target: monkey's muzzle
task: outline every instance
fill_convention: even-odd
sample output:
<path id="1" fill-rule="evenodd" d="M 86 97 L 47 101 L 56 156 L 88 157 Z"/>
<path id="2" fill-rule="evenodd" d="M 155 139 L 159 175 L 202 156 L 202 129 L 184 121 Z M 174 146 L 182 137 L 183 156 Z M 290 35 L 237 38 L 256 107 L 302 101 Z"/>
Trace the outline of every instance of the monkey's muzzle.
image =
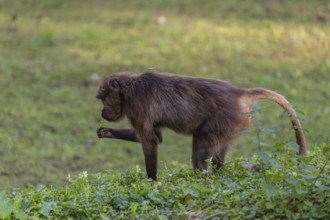
<path id="1" fill-rule="evenodd" d="M 110 121 L 110 120 L 107 116 L 106 110 L 104 108 L 103 110 L 102 108 L 101 113 L 102 118 L 103 118 L 108 121 Z"/>

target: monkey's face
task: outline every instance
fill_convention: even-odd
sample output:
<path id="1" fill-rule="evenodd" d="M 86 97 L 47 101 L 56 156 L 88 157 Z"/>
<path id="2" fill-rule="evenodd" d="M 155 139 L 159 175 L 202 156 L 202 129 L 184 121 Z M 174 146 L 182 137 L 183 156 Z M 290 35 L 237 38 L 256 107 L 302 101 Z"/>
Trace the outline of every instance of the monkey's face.
<path id="1" fill-rule="evenodd" d="M 118 80 L 116 79 L 107 78 L 102 81 L 99 87 L 97 95 L 97 99 L 101 100 L 103 104 L 103 108 L 101 112 L 102 117 L 108 121 L 115 121 L 121 118 L 123 111 L 122 112 L 123 104 L 123 99 L 120 90 L 120 86 Z"/>

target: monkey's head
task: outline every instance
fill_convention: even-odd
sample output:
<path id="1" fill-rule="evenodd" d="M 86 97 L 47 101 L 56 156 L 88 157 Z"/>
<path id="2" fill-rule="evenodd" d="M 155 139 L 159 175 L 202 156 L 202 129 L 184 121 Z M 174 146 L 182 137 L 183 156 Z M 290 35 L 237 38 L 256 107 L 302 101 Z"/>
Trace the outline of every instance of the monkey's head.
<path id="1" fill-rule="evenodd" d="M 102 101 L 103 105 L 103 108 L 101 112 L 102 117 L 108 121 L 116 121 L 122 117 L 123 113 L 123 107 L 124 101 L 122 91 L 121 92 L 122 88 L 120 81 L 120 77 L 119 77 L 115 75 L 106 78 L 102 80 L 99 86 L 96 98 Z"/>

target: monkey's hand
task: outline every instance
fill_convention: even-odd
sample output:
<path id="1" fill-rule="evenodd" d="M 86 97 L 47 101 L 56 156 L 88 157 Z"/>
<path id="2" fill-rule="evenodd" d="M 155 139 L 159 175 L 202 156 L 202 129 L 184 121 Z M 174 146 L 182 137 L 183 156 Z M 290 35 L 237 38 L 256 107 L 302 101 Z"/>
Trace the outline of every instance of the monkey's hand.
<path id="1" fill-rule="evenodd" d="M 97 134 L 99 138 L 112 138 L 113 136 L 111 132 L 111 129 L 109 128 L 102 127 L 97 130 Z"/>

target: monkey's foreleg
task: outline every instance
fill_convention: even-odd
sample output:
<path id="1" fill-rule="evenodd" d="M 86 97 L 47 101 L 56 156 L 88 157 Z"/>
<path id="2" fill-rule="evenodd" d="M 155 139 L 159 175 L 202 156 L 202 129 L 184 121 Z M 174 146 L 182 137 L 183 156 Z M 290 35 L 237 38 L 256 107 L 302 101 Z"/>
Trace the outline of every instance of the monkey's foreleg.
<path id="1" fill-rule="evenodd" d="M 134 130 L 132 129 L 114 129 L 102 127 L 97 130 L 97 134 L 99 138 L 111 138 L 125 140 L 127 141 L 140 142 L 136 135 Z"/>
<path id="2" fill-rule="evenodd" d="M 146 169 L 148 177 L 149 178 L 153 179 L 151 180 L 156 180 L 157 178 L 157 143 L 153 141 L 147 141 L 142 144 L 145 160 Z"/>

